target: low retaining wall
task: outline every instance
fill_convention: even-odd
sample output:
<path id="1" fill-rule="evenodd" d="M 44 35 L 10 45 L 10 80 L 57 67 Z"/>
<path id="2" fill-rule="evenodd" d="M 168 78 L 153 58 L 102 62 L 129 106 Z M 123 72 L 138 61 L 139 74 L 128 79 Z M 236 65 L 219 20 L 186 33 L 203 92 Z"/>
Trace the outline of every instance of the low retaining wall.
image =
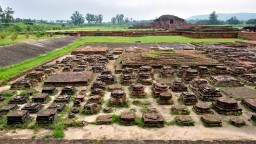
<path id="1" fill-rule="evenodd" d="M 54 34 L 63 34 L 67 35 L 80 37 L 81 36 L 117 36 L 132 37 L 151 36 L 177 36 L 181 35 L 186 37 L 195 38 L 237 38 L 238 36 L 238 32 L 198 32 L 180 31 L 81 31 L 77 32 L 70 32 L 60 33 L 58 32 Z"/>
<path id="2" fill-rule="evenodd" d="M 243 39 L 256 41 L 256 32 L 239 32 L 238 34 L 238 38 L 242 38 Z"/>
<path id="3" fill-rule="evenodd" d="M 193 38 L 237 38 L 238 36 L 238 32 L 182 32 L 182 36 Z"/>
<path id="4" fill-rule="evenodd" d="M 81 34 L 79 35 L 82 36 L 119 36 L 132 37 L 149 36 L 160 35 L 160 36 L 177 35 L 181 35 L 181 33 L 180 32 L 176 32 L 160 31 L 82 31 L 77 33 Z"/>

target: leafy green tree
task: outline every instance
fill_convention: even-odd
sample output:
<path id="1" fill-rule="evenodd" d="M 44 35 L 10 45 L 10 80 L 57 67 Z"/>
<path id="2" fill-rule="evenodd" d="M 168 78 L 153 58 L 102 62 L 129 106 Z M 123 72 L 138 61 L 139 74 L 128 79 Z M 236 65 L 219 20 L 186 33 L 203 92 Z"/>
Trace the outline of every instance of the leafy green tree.
<path id="1" fill-rule="evenodd" d="M 234 25 L 239 24 L 242 22 L 240 21 L 235 17 L 232 17 L 226 21 L 228 22 L 226 23 Z"/>
<path id="2" fill-rule="evenodd" d="M 76 12 L 72 14 L 71 19 L 72 23 L 75 25 L 80 25 L 84 24 L 84 18 L 82 14 L 81 15 L 78 11 L 74 11 Z"/>
<path id="3" fill-rule="evenodd" d="M 116 18 L 117 17 L 113 17 L 111 20 L 112 25 L 113 24 L 116 24 L 117 23 Z"/>
<path id="4" fill-rule="evenodd" d="M 116 17 L 117 23 L 119 24 L 123 24 L 124 22 L 124 15 L 122 14 L 118 14 Z"/>
<path id="5" fill-rule="evenodd" d="M 126 24 L 130 22 L 129 18 L 127 16 L 124 21 Z"/>
<path id="6" fill-rule="evenodd" d="M 124 24 L 126 22 L 125 18 L 123 14 L 117 14 L 116 16 L 111 19 L 112 24 Z M 128 20 L 129 20 L 129 19 L 128 18 Z"/>
<path id="7" fill-rule="evenodd" d="M 209 19 L 209 24 L 214 25 L 218 24 L 218 17 L 215 11 L 214 12 L 210 14 Z"/>
<path id="8" fill-rule="evenodd" d="M 19 34 L 17 33 L 13 33 L 11 37 L 11 38 L 14 42 L 18 37 Z"/>
<path id="9" fill-rule="evenodd" d="M 85 18 L 89 24 L 93 24 L 95 20 L 95 18 L 94 14 L 87 13 Z"/>
<path id="10" fill-rule="evenodd" d="M 250 19 L 245 23 L 248 24 L 252 24 L 256 25 L 256 19 Z"/>
<path id="11" fill-rule="evenodd" d="M 7 24 L 8 23 L 10 23 L 15 19 L 13 18 L 14 12 L 12 9 L 13 8 L 7 7 L 5 11 L 4 11 L 2 15 L 4 15 L 2 17 L 2 21 Z"/>
<path id="12" fill-rule="evenodd" d="M 0 22 L 2 22 L 4 17 L 3 16 L 3 10 L 1 6 L 0 7 Z"/>
<path id="13" fill-rule="evenodd" d="M 97 16 L 97 24 L 101 24 L 103 20 L 103 15 L 101 14 Z"/>

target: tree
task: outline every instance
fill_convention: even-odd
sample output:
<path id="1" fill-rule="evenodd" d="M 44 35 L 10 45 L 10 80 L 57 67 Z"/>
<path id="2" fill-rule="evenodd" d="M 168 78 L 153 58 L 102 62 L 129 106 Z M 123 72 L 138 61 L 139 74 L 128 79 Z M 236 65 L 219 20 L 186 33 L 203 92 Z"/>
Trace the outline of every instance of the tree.
<path id="1" fill-rule="evenodd" d="M 100 24 L 102 23 L 103 19 L 103 15 L 101 14 L 99 15 L 98 15 L 97 19 L 97 23 Z"/>
<path id="2" fill-rule="evenodd" d="M 111 22 L 114 24 L 121 24 L 125 23 L 124 15 L 122 14 L 117 14 L 116 16 L 111 19 Z M 129 19 L 128 18 L 128 20 L 129 20 Z"/>
<path id="3" fill-rule="evenodd" d="M 122 14 L 118 14 L 116 17 L 117 23 L 120 24 L 124 23 L 124 15 Z"/>
<path id="4" fill-rule="evenodd" d="M 94 14 L 87 13 L 85 19 L 86 17 L 86 19 L 89 24 L 93 24 L 95 20 L 95 18 Z"/>
<path id="5" fill-rule="evenodd" d="M 3 11 L 0 5 L 0 22 L 4 21 L 3 20 Z"/>
<path id="6" fill-rule="evenodd" d="M 124 21 L 126 24 L 130 22 L 128 21 L 130 21 L 128 17 L 126 17 Z"/>
<path id="7" fill-rule="evenodd" d="M 76 12 L 72 14 L 71 19 L 72 23 L 75 25 L 80 25 L 84 24 L 84 18 L 82 14 L 81 15 L 78 11 L 74 11 Z"/>
<path id="8" fill-rule="evenodd" d="M 215 11 L 214 12 L 210 14 L 209 19 L 209 24 L 213 25 L 218 24 L 218 17 Z"/>
<path id="9" fill-rule="evenodd" d="M 13 8 L 7 7 L 5 11 L 3 12 L 2 17 L 2 21 L 7 24 L 8 23 L 12 22 L 14 20 L 13 16 L 14 12 L 12 9 Z"/>
<path id="10" fill-rule="evenodd" d="M 252 24 L 256 25 L 256 19 L 250 19 L 245 23 L 248 24 Z"/>
<path id="11" fill-rule="evenodd" d="M 231 18 L 227 20 L 227 23 L 230 24 L 234 25 L 242 23 L 235 17 L 231 17 Z"/>
<path id="12" fill-rule="evenodd" d="M 117 22 L 115 17 L 114 16 L 111 20 L 112 25 L 113 24 L 116 24 Z"/>

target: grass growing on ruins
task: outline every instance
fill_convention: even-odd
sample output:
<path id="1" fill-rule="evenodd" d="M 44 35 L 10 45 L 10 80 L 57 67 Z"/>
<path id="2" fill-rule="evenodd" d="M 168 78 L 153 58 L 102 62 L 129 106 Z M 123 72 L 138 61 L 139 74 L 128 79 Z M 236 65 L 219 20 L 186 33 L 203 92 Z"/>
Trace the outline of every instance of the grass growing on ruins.
<path id="1" fill-rule="evenodd" d="M 86 38 L 86 42 L 93 42 L 100 43 L 104 42 L 119 43 L 135 43 L 135 41 L 141 41 L 141 43 L 158 43 L 162 42 L 177 43 L 202 43 L 200 42 L 206 43 L 225 42 L 234 42 L 240 39 L 235 38 L 225 39 L 219 38 L 215 38 L 199 39 L 191 38 L 180 36 L 153 36 L 135 37 L 127 37 L 109 36 L 87 36 Z"/>
<path id="2" fill-rule="evenodd" d="M 0 46 L 3 46 L 12 44 L 22 42 L 36 40 L 38 40 L 50 38 L 50 37 L 46 35 L 39 38 L 35 36 L 37 35 L 31 35 L 27 38 L 26 39 L 26 35 L 22 34 L 23 35 L 18 35 L 17 39 L 13 41 L 11 38 L 11 35 L 10 35 L 5 38 L 0 40 Z M 58 37 L 58 35 L 54 36 L 52 37 Z"/>
<path id="3" fill-rule="evenodd" d="M 182 124 L 179 119 L 177 115 L 174 119 L 173 123 L 174 123 L 179 126 L 185 126 L 185 125 Z M 193 126 L 194 126 L 194 122 L 195 123 L 193 120 L 189 120 L 185 122 L 187 123 L 186 126 Z"/>
<path id="4" fill-rule="evenodd" d="M 23 62 L 18 64 L 13 65 L 8 67 L 0 68 L 0 81 L 5 82 L 12 77 L 13 77 L 20 74 L 21 73 L 29 69 L 35 68 L 37 66 L 48 61 L 53 59 L 64 55 L 73 50 L 81 45 L 83 45 L 86 41 L 86 37 L 78 39 L 74 44 L 69 45 L 64 48 L 51 52 L 47 54 L 43 55 L 37 57 Z"/>
<path id="5" fill-rule="evenodd" d="M 156 59 L 157 57 L 157 55 L 152 53 L 148 53 L 147 56 L 151 58 Z"/>

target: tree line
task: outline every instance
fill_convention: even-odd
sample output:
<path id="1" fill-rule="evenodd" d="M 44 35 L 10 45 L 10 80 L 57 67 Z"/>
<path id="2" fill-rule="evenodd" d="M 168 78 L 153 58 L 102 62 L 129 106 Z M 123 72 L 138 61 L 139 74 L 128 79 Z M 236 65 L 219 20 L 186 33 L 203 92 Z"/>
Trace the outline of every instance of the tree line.
<path id="1" fill-rule="evenodd" d="M 72 14 L 71 19 L 72 23 L 75 25 L 81 25 L 85 23 L 85 19 L 88 23 L 89 24 L 102 24 L 103 22 L 103 15 L 101 14 L 98 15 L 92 14 L 89 13 L 84 16 L 77 11 L 76 11 Z M 112 17 L 111 22 L 113 24 L 127 24 L 131 22 L 132 22 L 132 17 L 131 19 L 127 17 L 124 16 L 124 14 L 117 14 L 116 16 Z"/>
<path id="2" fill-rule="evenodd" d="M 7 7 L 4 11 L 0 5 L 0 22 L 3 23 L 8 24 L 6 23 L 11 23 L 12 22 L 14 18 L 13 17 L 14 11 L 11 9 L 13 8 Z"/>
<path id="3" fill-rule="evenodd" d="M 228 24 L 232 25 L 243 24 L 245 23 L 242 21 L 237 19 L 237 17 L 232 17 L 229 19 L 225 21 L 218 20 L 218 16 L 215 11 L 211 13 L 208 20 L 203 20 L 189 21 L 189 22 L 197 24 L 212 25 L 219 25 Z M 250 19 L 245 22 L 247 24 L 253 25 L 256 25 L 256 19 Z"/>

